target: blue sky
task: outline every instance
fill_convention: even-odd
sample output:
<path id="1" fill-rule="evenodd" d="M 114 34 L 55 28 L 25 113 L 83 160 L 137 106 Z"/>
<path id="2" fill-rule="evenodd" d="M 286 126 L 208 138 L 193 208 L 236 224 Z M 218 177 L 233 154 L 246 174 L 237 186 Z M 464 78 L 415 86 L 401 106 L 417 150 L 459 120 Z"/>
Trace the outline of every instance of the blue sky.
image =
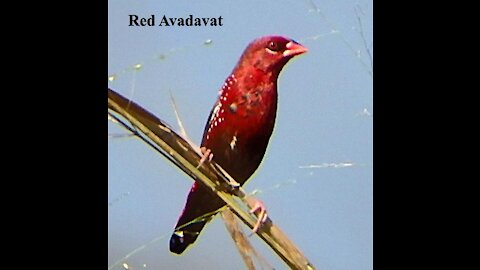
<path id="1" fill-rule="evenodd" d="M 373 165 L 372 161 L 373 131 L 372 65 L 367 49 L 373 54 L 373 8 L 370 0 L 241 1 L 172 1 L 164 4 L 157 1 L 109 0 L 108 63 L 109 86 L 133 100 L 176 128 L 176 121 L 169 97 L 171 92 L 176 100 L 183 122 L 191 138 L 199 144 L 208 115 L 223 82 L 230 73 L 247 44 L 257 37 L 269 34 L 280 34 L 293 38 L 308 48 L 309 52 L 291 61 L 279 77 L 279 105 L 275 130 L 262 165 L 245 187 L 246 191 L 261 190 L 257 196 L 266 204 L 271 219 L 291 238 L 318 269 L 353 270 L 373 269 Z M 137 138 L 108 138 L 108 144 L 108 242 L 108 264 L 113 269 L 123 269 L 123 262 L 133 269 L 246 269 L 221 219 L 217 217 L 208 225 L 195 245 L 180 257 L 168 251 L 168 240 L 182 208 L 192 181 Z M 197 17 L 223 17 L 223 27 L 128 27 L 128 17 L 131 13 L 145 17 L 155 14 L 158 21 L 164 14 L 168 17 L 186 17 L 191 14 Z M 275 269 L 286 269 L 284 263 L 254 235 L 251 242 Z M 123 135 L 125 131 L 109 121 L 108 126 L 109 135 Z"/>

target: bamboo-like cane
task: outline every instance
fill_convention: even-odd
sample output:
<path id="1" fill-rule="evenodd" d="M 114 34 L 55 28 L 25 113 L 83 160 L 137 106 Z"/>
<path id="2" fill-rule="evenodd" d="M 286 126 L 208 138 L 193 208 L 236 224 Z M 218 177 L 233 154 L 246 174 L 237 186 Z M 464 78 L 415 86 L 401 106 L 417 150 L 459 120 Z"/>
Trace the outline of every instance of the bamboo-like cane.
<path id="1" fill-rule="evenodd" d="M 112 111 L 120 115 L 129 122 L 133 129 L 127 124 L 116 117 L 117 122 L 118 121 L 149 145 L 163 155 L 193 179 L 199 182 L 205 186 L 224 201 L 236 216 L 252 230 L 256 223 L 256 217 L 249 213 L 247 205 L 251 207 L 246 199 L 245 193 L 241 187 L 232 188 L 228 183 L 236 183 L 233 179 L 214 162 L 208 162 L 197 168 L 201 158 L 189 143 L 176 133 L 164 122 L 132 101 L 127 99 L 114 91 L 108 88 L 108 103 L 109 113 L 113 116 Z M 288 237 L 274 224 L 269 217 L 267 220 L 256 233 L 291 269 L 303 269 L 314 270 L 315 268 Z M 241 200 L 234 198 L 239 197 Z"/>

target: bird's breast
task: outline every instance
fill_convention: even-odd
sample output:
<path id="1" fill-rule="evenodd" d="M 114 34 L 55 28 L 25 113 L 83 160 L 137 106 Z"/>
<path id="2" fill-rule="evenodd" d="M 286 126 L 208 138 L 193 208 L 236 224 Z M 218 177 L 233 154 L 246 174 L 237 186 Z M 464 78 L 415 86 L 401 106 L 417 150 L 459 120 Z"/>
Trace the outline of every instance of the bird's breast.
<path id="1" fill-rule="evenodd" d="M 211 113 L 207 124 L 202 142 L 202 146 L 206 147 L 212 151 L 214 160 L 228 172 L 238 181 L 242 183 L 252 175 L 259 165 L 265 153 L 268 142 L 273 130 L 276 116 L 277 100 L 276 82 L 259 84 L 257 83 L 249 83 L 249 79 L 241 81 L 232 74 L 226 81 L 221 91 L 220 96 Z"/>

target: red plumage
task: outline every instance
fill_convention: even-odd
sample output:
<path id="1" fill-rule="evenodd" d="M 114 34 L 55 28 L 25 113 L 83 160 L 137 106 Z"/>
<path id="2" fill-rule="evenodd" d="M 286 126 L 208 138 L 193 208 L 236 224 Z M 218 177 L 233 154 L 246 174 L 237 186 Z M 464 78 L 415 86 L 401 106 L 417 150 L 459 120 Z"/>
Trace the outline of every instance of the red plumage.
<path id="1" fill-rule="evenodd" d="M 210 114 L 205 128 L 201 146 L 211 150 L 213 154 L 213 160 L 229 173 L 239 184 L 244 184 L 255 171 L 261 163 L 274 127 L 277 105 L 277 81 L 279 73 L 287 62 L 292 58 L 307 51 L 305 47 L 290 39 L 279 36 L 266 36 L 255 40 L 248 45 L 230 76 L 226 80 L 221 89 L 219 97 Z M 206 224 L 213 216 L 208 217 L 198 221 L 190 222 L 204 215 L 215 211 L 225 205 L 224 201 L 212 194 L 203 186 L 195 182 L 190 190 L 185 207 L 177 223 L 176 228 L 170 239 L 170 251 L 179 254 L 195 241 Z"/>

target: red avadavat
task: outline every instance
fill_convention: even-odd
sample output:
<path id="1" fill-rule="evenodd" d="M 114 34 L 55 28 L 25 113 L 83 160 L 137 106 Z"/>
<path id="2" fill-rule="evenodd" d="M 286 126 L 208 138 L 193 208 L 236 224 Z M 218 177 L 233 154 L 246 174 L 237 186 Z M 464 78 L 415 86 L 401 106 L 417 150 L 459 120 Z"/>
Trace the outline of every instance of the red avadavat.
<path id="1" fill-rule="evenodd" d="M 265 36 L 255 40 L 248 45 L 230 76 L 226 80 L 221 89 L 219 97 L 212 110 L 205 128 L 201 146 L 210 150 L 213 155 L 213 160 L 229 173 L 239 184 L 244 184 L 260 165 L 264 155 L 275 124 L 277 105 L 277 79 L 282 69 L 290 59 L 307 51 L 307 49 L 293 40 L 280 36 Z M 195 241 L 206 224 L 213 216 L 190 223 L 199 217 L 223 207 L 225 203 L 219 198 L 213 195 L 201 185 L 195 182 L 190 190 L 185 207 L 177 223 L 176 228 L 170 239 L 170 251 L 179 254 Z"/>

